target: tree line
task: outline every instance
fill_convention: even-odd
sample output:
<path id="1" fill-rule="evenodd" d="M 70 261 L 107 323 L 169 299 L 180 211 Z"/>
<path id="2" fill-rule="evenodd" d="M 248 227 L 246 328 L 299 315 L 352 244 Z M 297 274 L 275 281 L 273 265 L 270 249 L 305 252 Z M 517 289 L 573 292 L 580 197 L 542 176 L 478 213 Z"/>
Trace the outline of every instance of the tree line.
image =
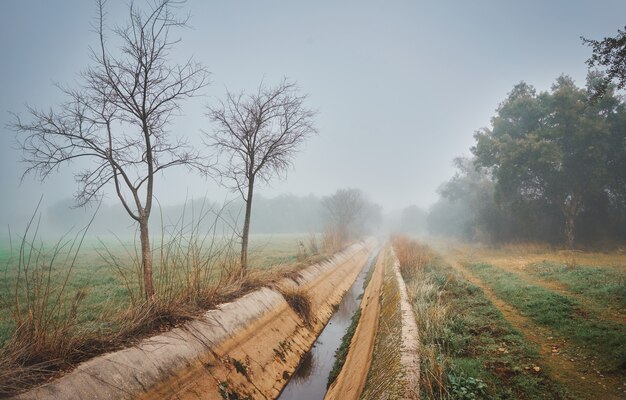
<path id="1" fill-rule="evenodd" d="M 360 209 L 347 224 L 350 234 L 346 236 L 346 241 L 353 240 L 364 234 L 373 232 L 383 218 L 380 207 L 372 202 L 359 189 L 341 189 L 327 196 L 282 194 L 275 197 L 257 195 L 252 206 L 250 229 L 250 234 L 274 234 L 293 233 L 308 234 L 329 232 L 336 229 L 338 222 L 331 217 L 339 212 L 325 206 L 333 207 L 335 201 L 328 200 L 349 191 L 358 192 L 357 198 L 369 205 L 363 208 L 356 202 L 355 206 Z M 202 232 L 214 232 L 218 235 L 230 236 L 235 225 L 240 225 L 246 205 L 240 197 L 226 202 L 219 202 L 206 198 L 198 198 L 175 204 L 160 207 L 157 214 L 150 221 L 150 232 L 167 232 L 179 230 L 182 225 L 192 224 Z M 45 237 L 54 237 L 65 233 L 77 226 L 86 226 L 92 217 L 93 210 L 88 208 L 73 209 L 74 199 L 68 198 L 48 206 L 43 215 L 40 233 Z M 114 203 L 105 203 L 100 206 L 89 233 L 104 237 L 113 233 L 123 240 L 134 234 L 135 228 L 130 222 L 124 210 Z"/>
<path id="2" fill-rule="evenodd" d="M 475 132 L 475 144 L 471 149 L 472 157 L 455 159 L 457 171 L 454 177 L 440 187 L 441 198 L 430 210 L 428 221 L 431 232 L 493 242 L 519 240 L 561 242 L 571 249 L 577 244 L 595 245 L 608 242 L 623 242 L 626 238 L 626 104 L 620 92 L 626 81 L 626 28 L 614 38 L 606 38 L 602 41 L 583 39 L 594 51 L 587 63 L 590 67 L 605 67 L 606 71 L 590 70 L 584 86 L 579 88 L 571 77 L 564 75 L 557 78 L 550 90 L 538 92 L 534 87 L 524 82 L 517 84 L 498 107 L 489 127 Z"/>

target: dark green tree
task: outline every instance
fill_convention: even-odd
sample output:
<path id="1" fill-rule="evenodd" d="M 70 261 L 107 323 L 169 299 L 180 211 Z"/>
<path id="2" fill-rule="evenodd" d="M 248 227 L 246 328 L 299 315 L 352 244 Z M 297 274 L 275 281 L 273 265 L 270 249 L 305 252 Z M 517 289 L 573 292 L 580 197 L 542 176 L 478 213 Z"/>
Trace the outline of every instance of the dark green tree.
<path id="1" fill-rule="evenodd" d="M 459 157 L 453 161 L 457 171 L 451 179 L 440 186 L 438 191 L 442 198 L 431 210 L 429 217 L 429 230 L 433 233 L 439 233 L 450 234 L 468 239 L 491 242 L 499 240 L 505 240 L 511 237 L 511 231 L 514 227 L 506 209 L 494 202 L 494 190 L 495 184 L 488 169 L 484 168 L 476 168 L 473 158 Z"/>
<path id="2" fill-rule="evenodd" d="M 601 76 L 590 73 L 586 88 L 578 88 L 570 77 L 564 76 L 559 77 L 549 92 L 538 93 L 530 86 L 523 82 L 515 86 L 505 101 L 501 104 L 492 120 L 492 127 L 478 132 L 475 136 L 477 142 L 472 151 L 476 157 L 477 166 L 491 168 L 496 181 L 495 196 L 499 203 L 540 206 L 546 209 L 556 209 L 560 210 L 567 246 L 574 246 L 577 219 L 584 212 L 588 198 L 611 195 L 619 195 L 620 174 L 610 168 L 624 162 L 624 130 L 623 121 L 624 107 L 621 101 L 614 96 L 610 86 L 602 101 L 590 101 L 597 88 L 593 86 Z"/>
<path id="3" fill-rule="evenodd" d="M 617 89 L 624 89 L 626 86 L 626 26 L 623 30 L 618 29 L 618 34 L 614 37 L 605 37 L 602 41 L 589 39 L 581 37 L 583 43 L 592 48 L 592 56 L 587 60 L 587 64 L 590 68 L 605 67 L 606 74 L 600 85 L 595 88 L 599 89 L 594 93 L 595 97 L 604 95 L 609 86 L 610 82 L 617 82 Z"/>

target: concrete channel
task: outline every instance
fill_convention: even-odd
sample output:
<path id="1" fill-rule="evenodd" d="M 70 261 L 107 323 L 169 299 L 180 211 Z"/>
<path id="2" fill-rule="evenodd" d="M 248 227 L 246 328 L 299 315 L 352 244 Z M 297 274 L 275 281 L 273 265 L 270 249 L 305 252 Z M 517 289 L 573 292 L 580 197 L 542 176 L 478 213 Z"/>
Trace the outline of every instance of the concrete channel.
<path id="1" fill-rule="evenodd" d="M 375 250 L 348 291 L 344 295 L 335 312 L 311 348 L 304 356 L 289 382 L 279 397 L 278 400 L 318 400 L 323 398 L 327 390 L 327 383 L 330 372 L 335 362 L 336 357 L 335 352 L 339 347 L 346 331 L 350 325 L 352 317 L 361 305 L 361 297 L 364 291 L 364 282 L 368 273 L 375 262 L 379 250 Z"/>
<path id="2" fill-rule="evenodd" d="M 58 379 L 15 397 L 17 399 L 187 399 L 276 399 L 333 314 L 337 306 L 362 271 L 376 244 L 374 239 L 352 245 L 327 261 L 308 267 L 292 277 L 283 279 L 274 288 L 263 288 L 205 313 L 203 317 L 172 330 L 141 341 L 133 347 L 100 356 L 80 364 L 77 368 Z M 312 311 L 306 319 L 289 305 L 282 293 L 297 292 L 308 297 Z"/>

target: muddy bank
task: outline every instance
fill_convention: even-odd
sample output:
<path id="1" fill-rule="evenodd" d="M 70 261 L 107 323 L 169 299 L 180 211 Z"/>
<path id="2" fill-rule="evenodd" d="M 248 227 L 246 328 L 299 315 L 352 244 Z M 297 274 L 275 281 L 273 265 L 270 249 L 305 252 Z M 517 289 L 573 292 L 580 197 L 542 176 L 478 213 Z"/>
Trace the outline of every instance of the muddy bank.
<path id="1" fill-rule="evenodd" d="M 95 358 L 80 365 L 72 372 L 54 381 L 16 397 L 20 399 L 67 399 L 196 398 L 217 399 L 237 395 L 239 399 L 276 398 L 299 363 L 301 357 L 310 347 L 320 331 L 333 313 L 333 308 L 341 299 L 344 292 L 350 287 L 366 261 L 374 245 L 373 240 L 351 246 L 328 261 L 316 264 L 305 269 L 291 279 L 285 278 L 273 289 L 263 288 L 208 312 L 200 319 L 168 332 L 143 340 L 136 346 Z M 302 311 L 288 304 L 281 292 L 295 292 L 308 298 L 311 314 L 303 317 Z"/>

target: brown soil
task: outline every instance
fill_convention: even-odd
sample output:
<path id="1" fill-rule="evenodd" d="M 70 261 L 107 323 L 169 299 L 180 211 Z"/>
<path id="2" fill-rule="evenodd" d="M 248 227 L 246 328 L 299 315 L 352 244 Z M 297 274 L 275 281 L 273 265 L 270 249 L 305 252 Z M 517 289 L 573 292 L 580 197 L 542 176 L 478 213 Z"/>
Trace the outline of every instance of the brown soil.
<path id="1" fill-rule="evenodd" d="M 481 288 L 487 297 L 502 313 L 506 320 L 522 333 L 530 342 L 538 346 L 541 362 L 545 365 L 538 365 L 539 368 L 545 368 L 550 376 L 561 383 L 574 395 L 579 398 L 590 399 L 602 398 L 607 399 L 623 399 L 624 385 L 617 376 L 603 376 L 599 374 L 592 364 L 579 355 L 575 347 L 563 339 L 554 339 L 551 331 L 534 323 L 528 318 L 520 314 L 515 308 L 498 298 L 490 287 L 476 277 L 455 258 L 447 256 L 446 260 L 453 268 L 461 273 L 468 281 Z"/>

